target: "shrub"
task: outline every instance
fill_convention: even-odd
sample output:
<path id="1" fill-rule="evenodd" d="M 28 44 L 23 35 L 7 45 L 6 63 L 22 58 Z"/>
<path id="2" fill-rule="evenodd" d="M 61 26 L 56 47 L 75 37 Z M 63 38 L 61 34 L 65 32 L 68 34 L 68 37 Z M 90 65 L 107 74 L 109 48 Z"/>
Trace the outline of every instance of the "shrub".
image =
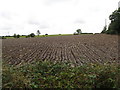
<path id="1" fill-rule="evenodd" d="M 75 32 L 73 35 L 77 35 L 79 34 Z"/>
<path id="2" fill-rule="evenodd" d="M 20 38 L 20 37 L 19 33 L 16 37 L 16 38 Z"/>
<path id="3" fill-rule="evenodd" d="M 20 88 L 20 87 L 25 88 L 120 88 L 120 66 L 116 64 L 110 64 L 112 65 L 106 64 L 88 64 L 81 66 L 72 67 L 71 64 L 72 63 L 55 63 L 47 61 L 37 61 L 29 64 L 25 64 L 20 66 L 15 66 L 7 65 L 3 63 L 3 88 L 7 88 L 5 87 L 11 88 L 15 87 Z"/>
<path id="4" fill-rule="evenodd" d="M 30 37 L 35 37 L 35 35 L 36 34 L 32 33 L 31 32 Z"/>
<path id="5" fill-rule="evenodd" d="M 49 34 L 44 34 L 47 35 Z"/>
<path id="6" fill-rule="evenodd" d="M 7 39 L 5 38 L 7 37 L 4 36 L 0 37 L 0 39 Z"/>
<path id="7" fill-rule="evenodd" d="M 19 33 L 18 35 L 14 34 L 13 37 L 16 38 L 20 38 L 20 37 Z"/>

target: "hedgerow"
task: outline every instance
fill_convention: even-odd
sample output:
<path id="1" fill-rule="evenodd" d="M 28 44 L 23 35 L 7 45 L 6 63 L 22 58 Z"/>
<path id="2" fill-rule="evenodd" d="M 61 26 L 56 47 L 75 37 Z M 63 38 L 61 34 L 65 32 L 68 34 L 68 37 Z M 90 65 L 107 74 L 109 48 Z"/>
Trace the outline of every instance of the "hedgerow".
<path id="1" fill-rule="evenodd" d="M 38 62 L 34 62 L 27 64 L 25 64 L 20 66 L 16 66 L 8 65 L 7 63 L 3 63 L 3 73 L 2 77 L 3 85 L 2 83 L 3 88 L 120 88 L 120 68 L 119 64 L 110 64 L 106 63 L 102 64 L 87 64 L 80 66 L 73 67 L 70 63 L 57 63 L 59 62 L 54 63 L 49 61 L 36 61 Z"/>

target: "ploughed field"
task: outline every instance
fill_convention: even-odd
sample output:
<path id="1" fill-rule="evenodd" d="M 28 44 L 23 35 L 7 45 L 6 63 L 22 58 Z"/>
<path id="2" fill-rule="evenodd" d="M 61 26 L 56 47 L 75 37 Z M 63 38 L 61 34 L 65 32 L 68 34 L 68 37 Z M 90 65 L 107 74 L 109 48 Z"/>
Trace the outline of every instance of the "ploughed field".
<path id="1" fill-rule="evenodd" d="M 26 62 L 30 62 L 34 60 L 47 60 L 55 62 L 57 61 L 60 62 L 71 62 L 76 65 L 79 65 L 89 63 L 99 63 L 110 62 L 110 63 L 114 62 L 118 62 L 118 37 L 117 35 L 113 35 L 97 34 L 93 35 L 87 34 L 89 35 L 79 35 L 63 36 L 45 37 L 26 38 L 12 39 L 3 39 L 2 43 L 3 60 L 4 60 L 10 64 L 18 64 Z"/>

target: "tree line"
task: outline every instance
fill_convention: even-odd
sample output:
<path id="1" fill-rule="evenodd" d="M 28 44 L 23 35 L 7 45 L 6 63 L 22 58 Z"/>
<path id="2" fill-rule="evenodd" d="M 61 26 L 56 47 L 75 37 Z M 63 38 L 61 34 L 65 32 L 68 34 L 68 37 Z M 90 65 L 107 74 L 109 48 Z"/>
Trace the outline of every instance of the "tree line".
<path id="1" fill-rule="evenodd" d="M 25 35 L 15 34 L 12 36 L 3 36 L 0 38 L 5 39 L 7 38 L 5 37 L 12 37 L 17 38 L 24 37 L 28 38 L 29 37 L 33 37 L 37 36 L 33 33 L 28 34 L 30 35 Z M 37 30 L 37 35 L 39 36 L 41 34 L 39 30 Z M 49 34 L 44 34 L 47 35 Z"/>

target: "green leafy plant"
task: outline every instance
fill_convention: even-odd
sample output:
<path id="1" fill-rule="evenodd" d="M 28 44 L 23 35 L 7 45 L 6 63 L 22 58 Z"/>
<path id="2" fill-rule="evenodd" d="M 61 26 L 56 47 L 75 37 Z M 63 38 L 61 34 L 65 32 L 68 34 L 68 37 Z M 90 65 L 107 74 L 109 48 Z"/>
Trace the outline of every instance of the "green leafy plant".
<path id="1" fill-rule="evenodd" d="M 44 60 L 46 61 L 38 61 L 32 62 L 28 64 L 24 64 L 20 66 L 16 66 L 8 65 L 7 63 L 3 63 L 3 88 L 15 88 L 13 87 L 20 88 L 120 88 L 120 68 L 119 64 L 91 64 L 87 64 L 80 66 L 72 67 L 70 63 L 61 63 L 57 62 L 55 63 L 48 61 Z"/>

